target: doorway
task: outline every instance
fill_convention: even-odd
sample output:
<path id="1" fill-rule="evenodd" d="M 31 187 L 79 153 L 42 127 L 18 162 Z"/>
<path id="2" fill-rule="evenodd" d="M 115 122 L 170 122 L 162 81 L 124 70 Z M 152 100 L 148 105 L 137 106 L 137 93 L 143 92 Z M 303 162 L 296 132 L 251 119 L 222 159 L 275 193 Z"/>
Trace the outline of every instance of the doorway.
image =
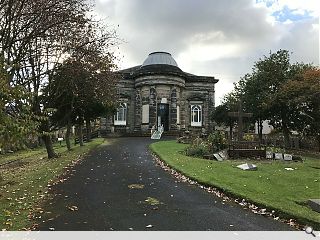
<path id="1" fill-rule="evenodd" d="M 162 125 L 163 125 L 164 131 L 168 131 L 169 129 L 169 104 L 161 103 L 158 104 L 157 119 L 157 123 L 158 127 Z"/>

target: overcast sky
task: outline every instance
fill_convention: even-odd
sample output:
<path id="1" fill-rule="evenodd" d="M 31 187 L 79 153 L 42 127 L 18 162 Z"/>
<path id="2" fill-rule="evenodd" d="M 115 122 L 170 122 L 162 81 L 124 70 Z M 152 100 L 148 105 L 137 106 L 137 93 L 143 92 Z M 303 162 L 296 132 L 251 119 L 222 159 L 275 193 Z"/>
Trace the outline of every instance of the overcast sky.
<path id="1" fill-rule="evenodd" d="M 122 69 L 142 64 L 149 53 L 156 51 L 165 51 L 170 52 L 182 70 L 198 75 L 214 76 L 220 80 L 216 85 L 216 105 L 219 105 L 223 95 L 231 91 L 233 87 L 233 82 L 237 82 L 245 73 L 250 73 L 254 62 L 269 54 L 270 50 L 274 52 L 280 49 L 285 49 L 292 52 L 292 62 L 301 61 L 319 66 L 319 0 L 96 0 L 96 11 L 100 17 L 106 20 L 108 24 L 116 28 L 118 36 L 125 41 L 120 44 L 120 48 L 118 53 L 120 57 L 119 68 Z"/>

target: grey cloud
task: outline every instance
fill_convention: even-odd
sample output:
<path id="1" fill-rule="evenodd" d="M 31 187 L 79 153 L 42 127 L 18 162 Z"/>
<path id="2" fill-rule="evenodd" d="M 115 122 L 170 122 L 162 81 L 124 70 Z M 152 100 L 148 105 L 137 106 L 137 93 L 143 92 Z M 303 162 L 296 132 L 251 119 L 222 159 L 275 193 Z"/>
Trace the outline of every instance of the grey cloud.
<path id="1" fill-rule="evenodd" d="M 317 58 L 319 50 L 319 30 L 311 32 L 311 24 L 318 22 L 314 20 L 308 20 L 298 23 L 294 23 L 293 27 L 277 24 L 273 25 L 266 21 L 268 12 L 262 8 L 255 8 L 252 0 L 151 0 L 108 0 L 102 3 L 97 0 L 97 12 L 107 17 L 107 18 L 115 26 L 119 24 L 119 34 L 126 42 L 119 46 L 127 62 L 140 65 L 151 51 L 169 51 L 176 57 L 188 51 L 191 44 L 203 45 L 214 44 L 220 45 L 227 44 L 236 44 L 241 50 L 231 55 L 223 56 L 213 61 L 193 61 L 189 69 L 181 69 L 197 74 L 203 73 L 215 76 L 225 76 L 217 86 L 218 91 L 223 91 L 223 82 L 230 83 L 239 80 L 245 73 L 250 72 L 254 62 L 264 55 L 268 55 L 270 50 L 275 51 L 280 48 L 289 50 L 294 52 L 294 56 L 300 61 L 319 63 Z M 208 52 L 212 56 L 215 52 Z M 192 60 L 193 56 L 187 56 Z"/>
<path id="2" fill-rule="evenodd" d="M 259 38 L 263 39 L 273 34 L 273 30 L 264 20 L 266 13 L 262 10 L 253 8 L 250 0 L 232 0 L 228 1 L 220 0 L 215 1 L 205 0 L 196 1 L 192 0 L 175 0 L 147 1 L 143 0 L 117 1 L 112 0 L 98 6 L 99 13 L 110 14 L 111 19 L 120 25 L 120 30 L 124 37 L 129 43 L 133 43 L 138 55 L 144 48 L 148 52 L 154 50 L 169 50 L 177 53 L 185 49 L 196 34 L 204 36 L 204 39 L 198 39 L 199 43 L 209 41 L 242 41 L 247 43 L 253 41 L 252 33 L 255 39 Z M 207 39 L 208 32 L 212 36 L 218 32 L 224 34 L 224 39 L 218 38 Z"/>
<path id="3" fill-rule="evenodd" d="M 296 61 L 300 62 L 302 61 L 306 63 L 312 63 L 319 66 L 319 29 L 313 29 L 312 25 L 318 24 L 318 19 L 309 19 L 290 25 L 290 30 L 286 33 L 278 44 L 278 48 L 286 49 L 292 52 L 292 61 Z"/>

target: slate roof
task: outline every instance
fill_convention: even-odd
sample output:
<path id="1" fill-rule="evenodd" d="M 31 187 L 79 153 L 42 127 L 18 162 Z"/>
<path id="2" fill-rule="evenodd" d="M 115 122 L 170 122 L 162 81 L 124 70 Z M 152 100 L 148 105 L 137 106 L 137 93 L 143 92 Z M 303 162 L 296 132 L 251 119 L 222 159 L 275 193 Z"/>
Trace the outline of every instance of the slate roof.
<path id="1" fill-rule="evenodd" d="M 217 83 L 219 80 L 209 76 L 199 76 L 182 71 L 178 66 L 175 61 L 169 53 L 163 52 L 154 52 L 149 55 L 142 65 L 140 65 L 118 71 L 118 73 L 122 74 L 125 79 L 135 79 L 136 77 L 148 75 L 157 75 L 162 74 L 167 75 L 178 76 L 183 78 L 187 81 L 206 82 L 212 82 Z"/>

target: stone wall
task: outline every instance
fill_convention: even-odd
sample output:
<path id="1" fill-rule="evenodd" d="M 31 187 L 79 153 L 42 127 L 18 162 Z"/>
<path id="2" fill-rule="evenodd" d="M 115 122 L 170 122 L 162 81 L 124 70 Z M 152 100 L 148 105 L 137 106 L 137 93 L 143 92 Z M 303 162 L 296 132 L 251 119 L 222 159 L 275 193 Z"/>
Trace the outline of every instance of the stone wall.
<path id="1" fill-rule="evenodd" d="M 205 131 L 210 132 L 213 128 L 213 123 L 211 120 L 211 113 L 214 109 L 214 83 L 197 78 L 195 82 L 187 81 L 179 76 L 154 75 L 150 76 L 145 76 L 134 79 L 124 79 L 120 81 L 118 86 L 119 90 L 119 101 L 127 103 L 127 126 L 113 126 L 113 117 L 110 117 L 103 123 L 107 125 L 102 127 L 109 132 L 118 131 L 122 133 L 147 132 L 155 125 L 157 125 L 157 118 L 158 104 L 165 102 L 169 105 L 169 131 L 186 130 L 201 132 Z M 191 112 L 190 105 L 195 102 L 202 105 L 202 126 L 197 127 L 191 126 Z M 142 120 L 142 112 L 150 114 L 148 120 L 145 115 Z"/>

